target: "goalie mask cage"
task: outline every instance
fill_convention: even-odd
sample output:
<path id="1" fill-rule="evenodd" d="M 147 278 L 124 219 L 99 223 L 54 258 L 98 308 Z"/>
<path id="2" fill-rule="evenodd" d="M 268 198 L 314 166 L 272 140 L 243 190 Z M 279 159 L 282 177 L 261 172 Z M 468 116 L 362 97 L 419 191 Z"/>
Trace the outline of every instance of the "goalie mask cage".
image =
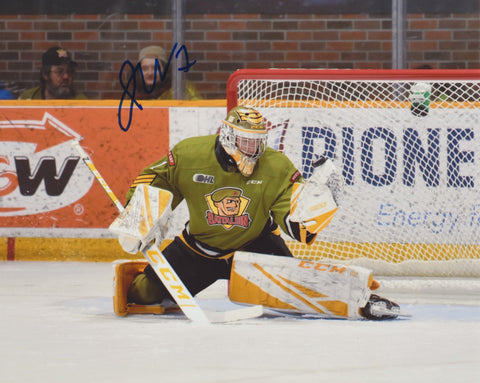
<path id="1" fill-rule="evenodd" d="M 480 70 L 364 70 L 267 69 L 263 70 L 239 70 L 232 74 L 227 85 L 227 109 L 240 104 L 255 108 L 263 114 L 269 131 L 268 145 L 285 153 L 308 179 L 313 170 L 311 163 L 320 156 L 330 157 L 343 176 L 345 183 L 337 214 L 327 228 L 320 232 L 314 244 L 307 246 L 294 241 L 286 240 L 295 256 L 325 261 L 342 262 L 367 267 L 380 275 L 446 277 L 480 277 Z"/>

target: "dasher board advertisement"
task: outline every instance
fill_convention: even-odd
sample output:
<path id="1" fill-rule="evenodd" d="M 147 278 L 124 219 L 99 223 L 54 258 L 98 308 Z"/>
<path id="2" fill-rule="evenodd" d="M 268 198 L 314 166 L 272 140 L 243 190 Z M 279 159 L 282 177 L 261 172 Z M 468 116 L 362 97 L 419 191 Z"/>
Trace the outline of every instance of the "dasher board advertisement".
<path id="1" fill-rule="evenodd" d="M 118 107 L 23 107 L 1 108 L 0 125 L 0 229 L 5 236 L 37 235 L 42 236 L 87 236 L 108 235 L 106 229 L 118 213 L 71 145 L 72 140 L 78 140 L 91 157 L 110 186 L 123 203 L 129 186 L 143 166 L 152 162 L 168 151 L 169 142 L 169 109 L 164 107 L 149 107 L 136 114 L 134 124 L 129 132 L 123 132 L 117 125 Z"/>

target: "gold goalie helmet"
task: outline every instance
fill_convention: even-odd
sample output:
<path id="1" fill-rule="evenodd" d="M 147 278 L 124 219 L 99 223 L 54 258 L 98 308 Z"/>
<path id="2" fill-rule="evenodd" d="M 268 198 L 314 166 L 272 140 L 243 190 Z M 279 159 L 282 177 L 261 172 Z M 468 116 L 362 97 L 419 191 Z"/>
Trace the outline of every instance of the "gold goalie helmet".
<path id="1" fill-rule="evenodd" d="M 227 153 L 234 159 L 241 174 L 249 178 L 253 172 L 256 162 L 265 151 L 267 138 L 267 131 L 264 124 L 263 116 L 257 111 L 251 108 L 238 106 L 230 110 L 230 111 L 222 122 L 220 133 L 220 142 Z"/>

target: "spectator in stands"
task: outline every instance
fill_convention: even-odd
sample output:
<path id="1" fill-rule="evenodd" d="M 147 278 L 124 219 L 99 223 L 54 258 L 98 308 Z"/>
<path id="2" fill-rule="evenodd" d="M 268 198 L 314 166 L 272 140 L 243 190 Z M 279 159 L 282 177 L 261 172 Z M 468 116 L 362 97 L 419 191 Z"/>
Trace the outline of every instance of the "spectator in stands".
<path id="1" fill-rule="evenodd" d="M 0 82 L 0 100 L 7 100 L 14 99 L 14 97 L 12 93 L 6 89 L 5 88 L 2 82 Z"/>
<path id="2" fill-rule="evenodd" d="M 173 98 L 172 86 L 171 63 L 168 66 L 168 55 L 166 50 L 159 46 L 149 46 L 142 49 L 139 54 L 139 61 L 142 71 L 136 69 L 136 89 L 135 98 L 140 100 L 151 99 L 169 100 Z M 200 94 L 192 82 L 186 80 L 185 100 L 198 100 L 202 99 Z M 162 79 L 158 70 L 155 78 L 155 62 L 157 59 L 161 68 L 162 78 L 166 68 L 167 70 L 166 76 Z M 143 82 L 142 79 L 142 72 L 143 74 Z"/>
<path id="3" fill-rule="evenodd" d="M 75 73 L 75 69 L 78 64 L 72 60 L 68 51 L 60 47 L 56 46 L 48 49 L 42 56 L 42 65 L 40 73 L 40 85 L 25 91 L 20 95 L 20 99 L 88 99 L 85 95 L 76 91 L 74 86 L 73 79 Z"/>

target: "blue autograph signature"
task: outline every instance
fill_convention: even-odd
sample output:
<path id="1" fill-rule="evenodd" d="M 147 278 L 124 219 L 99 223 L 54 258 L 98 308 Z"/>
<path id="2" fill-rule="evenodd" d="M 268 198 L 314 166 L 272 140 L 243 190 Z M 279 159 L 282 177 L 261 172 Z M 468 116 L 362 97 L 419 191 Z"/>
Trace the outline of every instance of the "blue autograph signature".
<path id="1" fill-rule="evenodd" d="M 138 109 L 143 110 L 143 106 L 135 99 L 136 87 L 136 73 L 139 71 L 145 90 L 149 93 L 153 92 L 157 79 L 157 70 L 161 81 L 165 80 L 172 59 L 175 54 L 175 59 L 178 59 L 179 55 L 183 53 L 184 55 L 186 65 L 178 69 L 178 71 L 188 72 L 192 66 L 196 63 L 196 60 L 189 62 L 188 52 L 185 46 L 181 45 L 177 51 L 178 43 L 175 43 L 172 49 L 167 63 L 163 71 L 157 58 L 155 61 L 154 83 L 150 89 L 146 86 L 142 69 L 139 62 L 135 67 L 128 59 L 123 63 L 119 73 L 119 80 L 123 90 L 123 93 L 119 103 L 118 112 L 118 122 L 120 127 L 124 132 L 128 131 L 132 122 L 133 114 L 133 106 L 135 105 Z M 130 106 L 128 110 L 128 121 L 126 125 L 123 124 L 122 114 L 123 110 L 122 106 L 126 98 L 129 98 L 130 102 Z M 130 72 L 131 74 L 126 84 L 123 81 L 123 73 L 126 67 L 130 68 Z M 130 87 L 133 90 L 130 92 Z"/>

